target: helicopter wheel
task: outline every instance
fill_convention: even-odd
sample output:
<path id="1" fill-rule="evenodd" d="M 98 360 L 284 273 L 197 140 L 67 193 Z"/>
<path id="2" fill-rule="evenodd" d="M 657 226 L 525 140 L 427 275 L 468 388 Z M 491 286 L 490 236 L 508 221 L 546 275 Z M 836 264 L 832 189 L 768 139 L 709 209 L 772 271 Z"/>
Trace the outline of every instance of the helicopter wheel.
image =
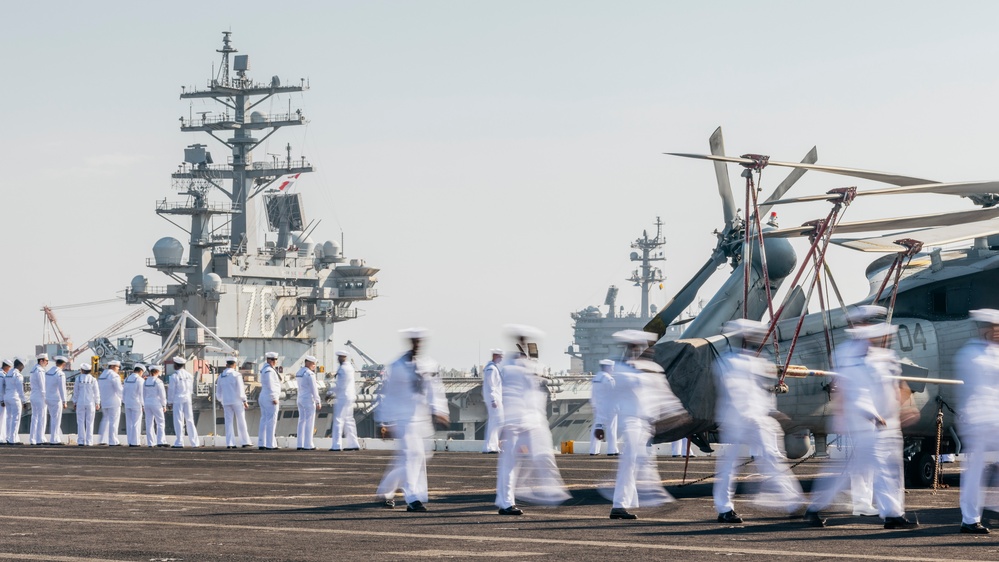
<path id="1" fill-rule="evenodd" d="M 917 452 L 912 459 L 905 464 L 905 470 L 909 487 L 927 487 L 932 486 L 935 469 L 935 461 L 933 455 L 926 452 Z"/>

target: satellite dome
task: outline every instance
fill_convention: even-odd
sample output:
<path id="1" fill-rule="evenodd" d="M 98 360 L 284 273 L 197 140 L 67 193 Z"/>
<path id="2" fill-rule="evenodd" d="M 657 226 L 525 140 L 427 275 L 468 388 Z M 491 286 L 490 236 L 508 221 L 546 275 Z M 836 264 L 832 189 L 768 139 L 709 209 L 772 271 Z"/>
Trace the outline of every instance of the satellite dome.
<path id="1" fill-rule="evenodd" d="M 153 247 L 154 261 L 157 266 L 170 265 L 180 265 L 182 259 L 184 248 L 180 241 L 171 237 L 165 237 L 156 242 Z"/>
<path id="2" fill-rule="evenodd" d="M 203 286 L 206 291 L 213 291 L 218 292 L 222 285 L 222 280 L 220 276 L 216 273 L 210 272 L 204 276 Z"/>
<path id="3" fill-rule="evenodd" d="M 131 281 L 131 289 L 133 293 L 143 293 L 147 291 L 148 285 L 148 280 L 145 276 L 137 275 Z"/>
<path id="4" fill-rule="evenodd" d="M 328 240 L 323 243 L 323 256 L 330 258 L 334 258 L 341 257 L 341 249 L 339 243 L 332 240 Z"/>
<path id="5" fill-rule="evenodd" d="M 258 111 L 255 111 L 250 114 L 250 123 L 261 123 L 265 122 L 265 115 Z"/>

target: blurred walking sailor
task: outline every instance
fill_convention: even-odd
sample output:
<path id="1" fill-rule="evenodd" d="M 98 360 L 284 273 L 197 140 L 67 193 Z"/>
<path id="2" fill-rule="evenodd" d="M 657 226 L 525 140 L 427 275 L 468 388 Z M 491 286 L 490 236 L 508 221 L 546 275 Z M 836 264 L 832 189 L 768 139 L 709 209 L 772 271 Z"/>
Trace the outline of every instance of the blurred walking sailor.
<path id="1" fill-rule="evenodd" d="M 77 420 L 77 442 L 79 446 L 93 446 L 93 441 L 94 427 L 93 427 L 96 410 L 100 408 L 99 402 L 100 398 L 97 380 L 91 374 L 91 365 L 82 362 L 79 367 L 80 373 L 75 380 L 73 390 L 73 399 Z"/>
<path id="2" fill-rule="evenodd" d="M 98 444 L 105 444 L 111 446 L 119 446 L 118 432 L 123 395 L 123 385 L 120 373 L 121 363 L 117 360 L 108 361 L 107 367 L 97 379 L 100 395 L 100 402 L 101 420 L 99 430 Z"/>
<path id="3" fill-rule="evenodd" d="M 314 370 L 317 360 L 314 356 L 304 356 L 304 365 L 296 374 L 296 380 L 298 385 L 297 404 L 299 415 L 297 430 L 297 450 L 314 450 L 314 433 L 316 413 L 322 406 Z"/>
<path id="4" fill-rule="evenodd" d="M 723 329 L 731 347 L 715 361 L 714 370 L 717 391 L 716 420 L 719 426 L 721 441 L 725 444 L 718 459 L 713 493 L 718 522 L 736 524 L 744 522 L 734 510 L 733 501 L 740 461 L 744 459 L 743 451 L 748 448 L 763 479 L 757 500 L 767 507 L 789 513 L 801 507 L 803 500 L 799 483 L 784 463 L 784 457 L 776 444 L 783 441 L 783 432 L 777 420 L 771 416 L 776 410 L 776 397 L 773 391 L 777 381 L 776 367 L 755 354 L 766 334 L 767 326 L 758 321 L 738 319 L 726 323 Z"/>
<path id="5" fill-rule="evenodd" d="M 980 337 L 972 339 L 963 347 L 955 358 L 955 370 L 964 384 L 959 389 L 960 404 L 959 419 L 960 435 L 964 446 L 962 451 L 967 459 L 960 483 L 961 533 L 988 534 L 990 530 L 981 524 L 982 513 L 985 506 L 986 489 L 992 483 L 986 481 L 986 474 L 995 472 L 986 470 L 987 462 L 994 462 L 999 451 L 999 342 L 999 310 L 989 309 L 971 310 L 970 316 L 979 323 Z"/>
<path id="6" fill-rule="evenodd" d="M 497 464 L 497 493 L 495 502 L 499 515 L 522 515 L 523 511 L 516 505 L 516 497 L 537 504 L 554 505 L 562 503 L 570 497 L 561 478 L 554 457 L 554 446 L 546 414 L 549 391 L 545 380 L 541 375 L 541 368 L 536 359 L 538 341 L 544 336 L 540 330 L 525 325 L 507 325 L 506 330 L 516 342 L 517 351 L 510 354 L 501 366 L 503 417 L 500 439 L 502 445 Z"/>
<path id="7" fill-rule="evenodd" d="M 360 446 L 358 439 L 354 414 L 354 403 L 356 398 L 355 369 L 349 360 L 347 351 L 340 350 L 335 353 L 339 364 L 336 375 L 334 388 L 335 394 L 335 401 L 333 411 L 332 435 L 331 451 L 350 451 L 359 450 Z"/>
<path id="8" fill-rule="evenodd" d="M 613 519 L 637 519 L 637 515 L 626 510 L 643 506 L 654 506 L 673 501 L 672 497 L 664 488 L 654 458 L 650 454 L 649 449 L 655 423 L 663 419 L 678 424 L 686 420 L 686 412 L 669 387 L 662 367 L 642 355 L 657 338 L 655 334 L 638 330 L 625 330 L 612 334 L 615 340 L 625 345 L 624 361 L 615 364 L 610 406 L 602 411 L 600 422 L 605 428 L 609 426 L 609 418 L 616 413 L 619 419 L 619 431 L 622 442 L 613 497 L 613 504 L 609 517 Z M 604 437 L 605 430 L 599 429 L 595 431 L 597 437 Z"/>
<path id="9" fill-rule="evenodd" d="M 32 369 L 29 376 L 30 390 L 31 420 L 30 424 L 29 445 L 40 445 L 44 443 L 44 437 L 47 414 L 45 395 L 45 375 L 49 360 L 48 354 L 43 353 L 36 356 L 37 363 Z"/>
<path id="10" fill-rule="evenodd" d="M 136 447 L 141 445 L 141 426 L 143 414 L 143 389 L 145 368 L 142 364 L 134 366 L 133 372 L 126 377 L 123 384 L 123 400 L 125 408 L 126 430 L 127 442 L 129 447 Z"/>
<path id="11" fill-rule="evenodd" d="M 62 414 L 67 404 L 67 391 L 65 374 L 61 368 L 68 363 L 67 357 L 59 356 L 54 357 L 55 365 L 48 370 L 45 375 L 45 394 L 46 408 L 50 415 L 49 445 L 62 445 L 61 438 L 61 424 Z"/>
<path id="12" fill-rule="evenodd" d="M 851 474 L 873 473 L 874 502 L 885 521 L 885 529 L 909 529 L 918 527 L 918 523 L 908 521 L 904 515 L 904 500 L 902 451 L 903 443 L 899 418 L 900 396 L 898 381 L 891 378 L 900 375 L 901 369 L 898 356 L 886 347 L 890 336 L 897 331 L 897 326 L 881 322 L 845 330 L 856 342 L 834 360 L 838 370 L 837 384 L 844 396 L 844 417 L 854 443 L 854 451 L 844 471 L 838 475 L 818 483 L 806 516 L 807 523 L 816 527 L 825 526 L 825 521 L 818 512 L 831 505 L 837 494 L 850 486 Z"/>
<path id="13" fill-rule="evenodd" d="M 146 420 L 146 426 L 147 446 L 152 447 L 157 446 L 166 448 L 165 427 L 165 417 L 166 407 L 168 403 L 166 390 L 160 376 L 163 367 L 159 365 L 151 365 L 149 369 L 149 374 L 142 383 L 143 409 Z"/>
<path id="14" fill-rule="evenodd" d="M 431 437 L 435 427 L 446 428 L 449 424 L 448 406 L 442 382 L 436 377 L 438 366 L 422 354 L 422 347 L 427 336 L 427 329 L 412 328 L 401 331 L 403 338 L 409 342 L 410 349 L 387 367 L 379 390 L 380 402 L 375 411 L 376 420 L 383 427 L 383 435 L 389 435 L 397 440 L 398 448 L 376 492 L 384 507 L 393 508 L 396 490 L 402 489 L 408 512 L 425 512 L 428 495 L 426 464 L 428 455 L 424 440 Z"/>
<path id="15" fill-rule="evenodd" d="M 178 448 L 185 446 L 183 440 L 186 428 L 188 437 L 191 447 L 200 447 L 200 442 L 193 416 L 192 400 L 194 391 L 194 376 L 183 368 L 187 360 L 183 357 L 177 356 L 172 359 L 175 369 L 170 378 L 168 397 L 168 403 L 172 404 L 174 425 L 176 437 L 173 447 Z"/>
<path id="16" fill-rule="evenodd" d="M 485 433 L 483 453 L 498 453 L 500 449 L 499 436 L 503 418 L 502 385 L 499 368 L 504 352 L 500 349 L 491 349 L 492 360 L 486 364 L 483 370 L 482 394 L 488 417 Z"/>
<path id="17" fill-rule="evenodd" d="M 10 444 L 20 445 L 18 434 L 21 418 L 22 409 L 26 399 L 21 371 L 24 367 L 22 359 L 16 357 L 10 362 L 11 368 L 5 373 L 3 399 L 6 410 L 6 427 L 7 433 L 5 441 Z M 7 361 L 4 361 L 6 367 Z"/>
<path id="18" fill-rule="evenodd" d="M 246 421 L 245 411 L 248 407 L 246 392 L 242 375 L 236 369 L 237 359 L 229 356 L 226 360 L 226 368 L 219 376 L 216 382 L 216 390 L 224 411 L 226 446 L 231 449 L 237 448 L 237 434 L 242 447 L 251 447 Z"/>
<path id="19" fill-rule="evenodd" d="M 607 441 L 607 456 L 617 456 L 619 452 L 617 440 L 618 426 L 618 417 L 617 412 L 613 411 L 612 396 L 614 388 L 614 361 L 608 359 L 600 360 L 600 369 L 592 378 L 590 403 L 593 410 L 593 425 L 589 452 L 590 456 L 599 454 L 601 441 Z M 603 431 L 603 439 L 595 437 L 598 429 Z M 606 424 L 599 421 L 606 420 Z"/>
<path id="20" fill-rule="evenodd" d="M 266 449 L 270 450 L 277 449 L 275 434 L 279 409 L 280 385 L 280 379 L 276 369 L 278 353 L 268 351 L 265 355 L 265 363 L 260 372 L 260 380 L 261 388 L 259 394 L 258 403 L 260 410 L 260 421 L 258 433 L 258 449 Z"/>

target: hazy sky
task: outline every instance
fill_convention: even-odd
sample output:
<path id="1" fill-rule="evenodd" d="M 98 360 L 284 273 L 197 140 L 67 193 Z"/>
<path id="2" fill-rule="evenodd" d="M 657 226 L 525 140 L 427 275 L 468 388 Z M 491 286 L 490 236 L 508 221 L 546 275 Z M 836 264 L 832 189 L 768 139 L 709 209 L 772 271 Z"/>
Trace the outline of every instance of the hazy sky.
<path id="1" fill-rule="evenodd" d="M 397 329 L 422 324 L 434 330 L 429 352 L 447 367 L 470 368 L 503 341 L 501 325 L 516 321 L 546 330 L 542 359 L 559 370 L 568 366 L 572 311 L 602 303 L 608 284 L 621 286 L 620 305 L 636 310 L 641 296 L 628 282 L 630 243 L 662 216 L 666 238 L 665 291 L 654 290 L 651 301 L 661 307 L 707 258 L 722 216 L 711 165 L 662 155 L 665 151 L 706 152 L 709 133 L 723 125 L 729 154 L 766 153 L 778 160 L 797 160 L 817 144 L 820 163 L 895 172 L 944 181 L 997 179 L 999 78 L 999 4 L 988 2 L 760 2 L 405 2 L 61 2 L 8 3 L 0 30 L 5 75 L 0 150 L 4 166 L 2 255 L 7 266 L 0 315 L 0 355 L 29 355 L 42 337 L 42 307 L 120 298 L 133 275 L 146 274 L 155 285 L 168 279 L 143 265 L 156 239 L 185 234 L 154 214 L 155 200 L 178 199 L 169 179 L 189 143 L 215 143 L 205 135 L 179 132 L 179 117 L 215 108 L 179 99 L 180 85 L 206 85 L 226 29 L 257 80 L 309 78 L 312 90 L 289 98 L 312 121 L 308 126 L 282 130 L 255 154 L 280 153 L 287 142 L 319 170 L 299 182 L 311 218 L 323 219 L 314 239 L 345 238 L 345 255 L 381 268 L 378 300 L 363 304 L 364 319 L 336 325 L 336 343 L 351 339 L 377 359 L 388 360 L 400 351 Z M 965 199 L 942 196 L 862 200 L 849 209 L 844 220 L 972 208 Z M 80 343 L 132 310 L 123 304 L 58 310 L 61 327 Z M 862 269 L 872 257 L 836 248 L 829 258 L 849 301 L 867 295 Z M 816 193 L 861 181 L 809 172 L 791 194 Z M 825 203 L 782 210 L 782 226 L 826 215 Z M 773 167 L 763 174 L 767 194 L 785 175 Z M 263 111 L 287 111 L 289 95 L 264 103 Z"/>

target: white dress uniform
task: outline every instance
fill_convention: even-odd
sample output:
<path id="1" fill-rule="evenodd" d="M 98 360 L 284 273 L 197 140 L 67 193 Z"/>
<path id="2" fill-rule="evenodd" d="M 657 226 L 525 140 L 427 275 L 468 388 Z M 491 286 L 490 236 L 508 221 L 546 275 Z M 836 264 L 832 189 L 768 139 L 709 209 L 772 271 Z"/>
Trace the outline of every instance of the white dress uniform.
<path id="1" fill-rule="evenodd" d="M 139 446 L 141 443 L 141 437 L 142 431 L 141 427 L 143 412 L 143 386 L 144 380 L 140 375 L 133 372 L 126 377 L 123 384 L 123 400 L 125 409 L 126 429 L 127 442 L 129 446 Z"/>
<path id="2" fill-rule="evenodd" d="M 985 488 L 989 483 L 985 482 L 986 466 L 995 461 L 999 448 L 999 371 L 999 345 L 976 338 L 967 343 L 955 357 L 955 369 L 964 384 L 958 388 L 960 401 L 959 414 L 959 428 L 964 447 L 962 452 L 967 456 L 966 469 L 961 473 L 960 492 L 960 504 L 963 524 L 973 526 L 980 522 L 985 503 Z"/>
<path id="3" fill-rule="evenodd" d="M 233 368 L 227 368 L 219 376 L 216 382 L 217 394 L 223 407 L 227 447 L 237 447 L 237 434 L 241 445 L 249 445 L 250 441 L 246 424 L 245 409 L 247 398 L 242 375 Z"/>
<path id="4" fill-rule="evenodd" d="M 165 409 L 167 405 L 167 394 L 162 380 L 158 377 L 149 376 L 142 383 L 143 408 L 146 419 L 147 446 L 151 447 L 165 444 Z"/>
<path id="5" fill-rule="evenodd" d="M 61 368 L 54 366 L 45 373 L 45 393 L 46 407 L 50 415 L 49 440 L 49 444 L 54 444 L 61 443 L 61 422 L 64 405 L 67 400 L 67 391 L 65 375 Z"/>
<path id="6" fill-rule="evenodd" d="M 7 428 L 6 442 L 13 444 L 18 442 L 18 431 L 20 423 L 23 405 L 26 400 L 24 390 L 23 377 L 17 369 L 13 368 L 7 374 L 4 379 L 4 387 L 3 400 L 6 407 L 6 430 Z"/>
<path id="7" fill-rule="evenodd" d="M 77 376 L 74 384 L 73 397 L 77 418 L 77 445 L 89 446 L 93 445 L 94 423 L 96 408 L 100 400 L 98 382 L 89 372 Z"/>
<path id="8" fill-rule="evenodd" d="M 842 345 L 836 351 L 834 362 L 838 367 L 837 385 L 844 396 L 844 420 L 854 444 L 853 454 L 842 473 L 828 481 L 820 481 L 809 508 L 810 513 L 820 511 L 831 504 L 838 493 L 851 485 L 851 475 L 872 473 L 874 502 L 882 518 L 904 518 L 904 504 L 902 438 L 899 418 L 900 396 L 897 383 L 885 376 L 901 374 L 898 356 L 892 350 L 869 346 L 867 340 L 859 339 L 849 345 Z M 879 415 L 886 423 L 885 427 L 878 427 L 875 420 Z"/>
<path id="9" fill-rule="evenodd" d="M 380 402 L 375 411 L 376 421 L 390 428 L 392 436 L 400 442 L 391 465 L 387 468 L 376 494 L 387 501 L 393 499 L 397 490 L 402 489 L 407 505 L 417 501 L 424 503 L 428 501 L 428 489 L 426 469 L 427 452 L 424 440 L 433 435 L 432 415 L 448 416 L 448 408 L 443 385 L 434 374 L 438 368 L 432 360 L 421 358 L 414 362 L 411 352 L 407 352 L 387 367 L 379 390 Z"/>
<path id="10" fill-rule="evenodd" d="M 2 397 L 5 391 L 6 375 L 0 370 L 0 443 L 4 444 L 8 443 L 7 436 L 8 435 L 7 428 L 7 412 L 6 403 L 2 401 Z"/>
<path id="11" fill-rule="evenodd" d="M 99 432 L 98 443 L 113 446 L 119 445 L 118 434 L 123 394 L 123 387 L 122 380 L 118 373 L 110 369 L 105 369 L 97 379 L 100 395 L 101 417 Z"/>
<path id="12" fill-rule="evenodd" d="M 354 405 L 356 397 L 355 370 L 348 360 L 340 365 L 336 374 L 335 389 L 334 418 L 332 428 L 332 439 L 331 450 L 341 450 L 345 440 L 347 449 L 359 449 L 360 445 L 358 440 L 354 412 Z"/>
<path id="13" fill-rule="evenodd" d="M 714 370 L 717 391 L 716 420 L 719 426 L 721 441 L 726 444 L 717 460 L 716 470 L 718 474 L 713 491 L 715 508 L 720 515 L 734 511 L 735 478 L 739 471 L 737 464 L 744 458 L 741 453 L 746 446 L 753 452 L 754 461 L 763 479 L 756 502 L 766 507 L 790 513 L 800 508 L 803 502 L 800 485 L 784 462 L 784 457 L 777 445 L 784 436 L 778 421 L 770 415 L 776 408 L 776 396 L 766 388 L 772 387 L 776 380 L 776 373 L 772 364 L 748 351 L 739 349 L 726 352 L 715 361 Z"/>
<path id="14" fill-rule="evenodd" d="M 317 405 L 321 404 L 317 382 L 313 371 L 303 366 L 296 374 L 296 381 L 298 386 L 297 403 L 299 418 L 297 426 L 297 448 L 309 450 L 315 449 L 314 440 L 314 433 Z"/>
<path id="15" fill-rule="evenodd" d="M 508 509 L 516 505 L 516 497 L 540 504 L 556 505 L 570 498 L 561 477 L 554 456 L 554 446 L 545 411 L 548 398 L 548 391 L 544 380 L 539 376 L 540 368 L 537 362 L 520 353 L 511 353 L 500 369 L 502 381 L 502 399 L 504 406 L 504 415 L 500 438 L 504 446 L 499 454 L 497 470 L 497 494 L 495 504 L 501 509 Z"/>
<path id="16" fill-rule="evenodd" d="M 200 447 L 200 442 L 193 415 L 192 398 L 194 391 L 194 379 L 192 374 L 182 368 L 177 370 L 171 375 L 168 393 L 168 402 L 172 404 L 174 427 L 176 437 L 173 447 L 184 447 L 183 439 L 185 432 L 185 425 L 191 447 Z"/>
<path id="17" fill-rule="evenodd" d="M 593 426 L 591 431 L 590 456 L 599 454 L 602 442 L 594 436 L 593 432 L 597 429 L 603 429 L 607 447 L 606 451 L 608 455 L 615 455 L 619 453 L 617 440 L 618 428 L 618 416 L 613 403 L 613 396 L 615 380 L 611 373 L 602 370 L 595 374 L 591 381 L 591 396 L 590 401 L 593 411 Z"/>
<path id="18" fill-rule="evenodd" d="M 500 449 L 500 443 L 499 438 L 504 414 L 502 396 L 502 380 L 499 367 L 493 360 L 484 365 L 483 374 L 482 394 L 488 417 L 485 431 L 483 453 L 497 453 Z"/>
<path id="19" fill-rule="evenodd" d="M 38 445 L 44 443 L 44 439 L 45 427 L 47 419 L 47 406 L 45 396 L 45 369 L 36 363 L 29 374 L 30 390 L 31 418 L 29 437 L 29 444 L 34 445 Z"/>
<path id="20" fill-rule="evenodd" d="M 261 368 L 260 375 L 261 387 L 258 400 L 258 404 L 261 411 L 258 435 L 258 446 L 268 449 L 277 448 L 275 435 L 279 410 L 279 403 L 274 403 L 280 400 L 280 379 L 278 374 L 272 366 L 266 364 Z"/>

